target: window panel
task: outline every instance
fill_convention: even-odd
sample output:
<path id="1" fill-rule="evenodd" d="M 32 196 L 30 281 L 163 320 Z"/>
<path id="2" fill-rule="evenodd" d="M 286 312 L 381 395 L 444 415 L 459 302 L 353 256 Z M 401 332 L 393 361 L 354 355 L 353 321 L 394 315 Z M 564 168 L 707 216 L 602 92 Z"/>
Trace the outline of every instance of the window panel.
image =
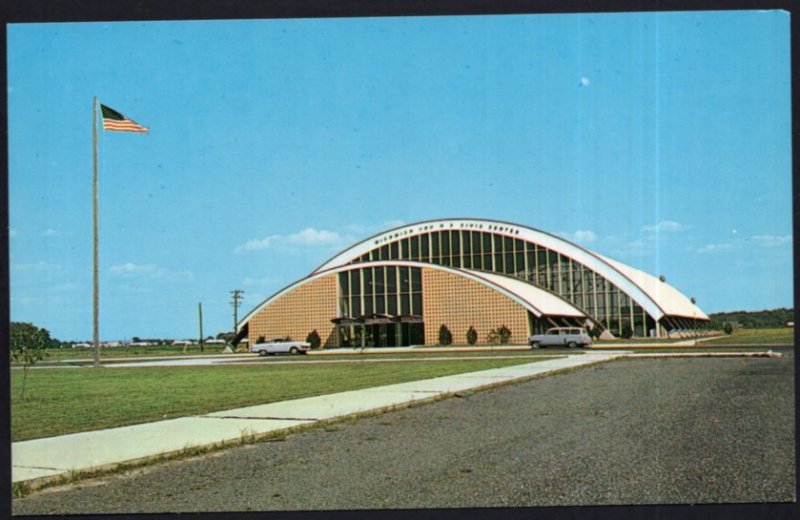
<path id="1" fill-rule="evenodd" d="M 411 236 L 410 241 L 411 253 L 410 258 L 414 260 L 418 260 L 420 256 L 420 236 Z"/>
<path id="2" fill-rule="evenodd" d="M 413 314 L 422 316 L 423 314 L 422 297 L 422 293 L 412 293 L 412 310 Z"/>
<path id="3" fill-rule="evenodd" d="M 399 267 L 400 283 L 400 292 L 409 292 L 411 286 L 410 281 L 409 268 L 407 267 L 403 266 Z"/>
<path id="4" fill-rule="evenodd" d="M 390 259 L 395 260 L 399 258 L 399 246 L 398 242 L 391 242 L 393 243 L 389 244 L 390 250 Z"/>
<path id="5" fill-rule="evenodd" d="M 460 232 L 456 231 L 451 231 L 451 253 L 453 257 L 461 255 Z"/>
<path id="6" fill-rule="evenodd" d="M 385 245 L 380 248 L 380 259 L 383 260 L 388 260 L 389 258 L 389 245 Z"/>
<path id="7" fill-rule="evenodd" d="M 401 256 L 400 258 L 404 259 L 408 259 L 410 258 L 410 254 L 409 239 L 403 239 L 401 242 Z"/>
<path id="8" fill-rule="evenodd" d="M 375 287 L 375 294 L 383 294 L 385 291 L 384 267 L 375 267 L 374 270 L 373 282 Z"/>
<path id="9" fill-rule="evenodd" d="M 412 283 L 411 287 L 413 292 L 422 292 L 422 276 L 421 269 L 417 268 L 412 268 L 411 273 L 411 277 Z"/>
<path id="10" fill-rule="evenodd" d="M 394 294 L 398 292 L 397 285 L 397 268 L 394 266 L 387 266 L 386 269 L 386 292 L 389 294 Z"/>
<path id="11" fill-rule="evenodd" d="M 430 234 L 426 233 L 420 236 L 420 242 L 421 260 L 425 262 L 429 262 L 429 235 Z"/>
<path id="12" fill-rule="evenodd" d="M 400 310 L 401 315 L 411 315 L 410 302 L 410 295 L 406 293 L 400 294 L 400 304 L 401 302 Z"/>
<path id="13" fill-rule="evenodd" d="M 346 272 L 340 272 L 338 276 L 339 280 L 339 286 L 341 295 L 347 297 L 350 293 L 349 280 L 348 278 L 349 272 L 345 271 Z"/>
<path id="14" fill-rule="evenodd" d="M 440 233 L 441 247 L 440 253 L 442 257 L 448 257 L 451 255 L 450 244 L 450 235 L 449 231 L 444 231 Z"/>
<path id="15" fill-rule="evenodd" d="M 471 255 L 472 251 L 470 237 L 470 231 L 461 231 L 461 248 L 465 256 L 467 255 Z"/>
<path id="16" fill-rule="evenodd" d="M 364 287 L 363 294 L 370 296 L 375 293 L 374 287 L 373 272 L 373 268 L 367 268 L 362 270 L 363 281 Z"/>

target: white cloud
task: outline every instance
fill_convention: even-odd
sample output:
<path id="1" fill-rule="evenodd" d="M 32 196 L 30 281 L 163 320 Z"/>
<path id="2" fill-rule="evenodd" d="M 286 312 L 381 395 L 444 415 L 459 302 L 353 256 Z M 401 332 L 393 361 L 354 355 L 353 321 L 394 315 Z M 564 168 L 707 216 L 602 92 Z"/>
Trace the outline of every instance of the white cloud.
<path id="1" fill-rule="evenodd" d="M 108 269 L 109 273 L 115 276 L 125 278 L 141 278 L 166 281 L 193 281 L 193 274 L 189 271 L 172 271 L 158 266 L 154 264 L 137 264 L 128 262 L 120 265 L 113 266 Z"/>
<path id="2" fill-rule="evenodd" d="M 750 238 L 757 243 L 760 247 L 777 247 L 789 244 L 791 244 L 793 239 L 791 235 L 782 235 L 778 236 L 772 235 L 757 235 Z"/>
<path id="3" fill-rule="evenodd" d="M 730 243 L 722 243 L 720 244 L 707 244 L 697 250 L 697 254 L 710 254 L 728 251 L 734 249 L 734 245 Z"/>
<path id="4" fill-rule="evenodd" d="M 41 234 L 46 237 L 51 237 L 56 236 L 59 234 L 53 229 L 51 228 L 46 230 Z"/>
<path id="5" fill-rule="evenodd" d="M 288 246 L 315 247 L 327 246 L 341 244 L 342 238 L 339 233 L 325 230 L 319 230 L 312 228 L 306 228 L 298 232 L 288 235 L 271 235 L 261 239 L 251 239 L 244 244 L 235 248 L 235 252 L 262 250 L 278 246 Z"/>
<path id="6" fill-rule="evenodd" d="M 682 231 L 688 229 L 688 226 L 678 222 L 665 220 L 653 225 L 647 225 L 643 226 L 642 230 L 648 232 L 675 232 Z"/>
<path id="7" fill-rule="evenodd" d="M 339 233 L 323 230 L 318 230 L 311 228 L 306 228 L 306 229 L 288 236 L 286 239 L 287 243 L 298 245 L 310 246 L 329 245 L 337 243 L 340 239 Z"/>
<path id="8" fill-rule="evenodd" d="M 578 230 L 573 233 L 563 232 L 558 232 L 557 234 L 562 237 L 573 242 L 586 243 L 590 243 L 596 241 L 598 238 L 597 234 L 592 231 L 588 230 Z"/>
<path id="9" fill-rule="evenodd" d="M 590 85 L 590 80 L 586 77 L 582 77 L 580 80 L 580 82 L 581 86 L 586 87 Z"/>

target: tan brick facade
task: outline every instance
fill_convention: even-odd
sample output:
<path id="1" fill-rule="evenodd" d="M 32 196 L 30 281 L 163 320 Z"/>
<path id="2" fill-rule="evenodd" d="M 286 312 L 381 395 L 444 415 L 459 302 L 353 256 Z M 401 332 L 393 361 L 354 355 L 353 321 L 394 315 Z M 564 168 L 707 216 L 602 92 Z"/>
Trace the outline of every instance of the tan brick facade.
<path id="1" fill-rule="evenodd" d="M 430 345 L 437 345 L 440 325 L 445 324 L 452 334 L 454 344 L 466 344 L 466 334 L 470 326 L 474 327 L 478 334 L 478 344 L 485 344 L 487 335 L 491 330 L 504 325 L 512 331 L 510 343 L 525 343 L 528 336 L 528 311 L 513 300 L 482 284 L 453 274 L 433 269 L 423 269 L 423 303 L 425 327 L 425 344 Z"/>
<path id="2" fill-rule="evenodd" d="M 307 283 L 281 296 L 263 309 L 249 321 L 249 338 L 252 344 L 261 336 L 269 338 L 290 336 L 294 340 L 305 341 L 308 334 L 315 329 L 319 333 L 322 347 L 338 347 L 338 335 L 334 324 L 329 321 L 337 315 L 337 274 L 330 274 Z"/>

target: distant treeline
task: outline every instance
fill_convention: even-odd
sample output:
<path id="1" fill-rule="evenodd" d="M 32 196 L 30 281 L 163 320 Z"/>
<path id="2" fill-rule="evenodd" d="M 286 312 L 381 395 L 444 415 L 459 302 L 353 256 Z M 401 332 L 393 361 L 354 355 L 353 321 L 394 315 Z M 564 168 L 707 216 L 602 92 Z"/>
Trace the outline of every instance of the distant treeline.
<path id="1" fill-rule="evenodd" d="M 725 322 L 731 323 L 734 327 L 751 328 L 769 328 L 786 326 L 787 322 L 794 322 L 793 308 L 778 308 L 778 309 L 755 311 L 737 311 L 713 313 L 709 315 L 713 323 L 716 327 L 721 329 Z"/>

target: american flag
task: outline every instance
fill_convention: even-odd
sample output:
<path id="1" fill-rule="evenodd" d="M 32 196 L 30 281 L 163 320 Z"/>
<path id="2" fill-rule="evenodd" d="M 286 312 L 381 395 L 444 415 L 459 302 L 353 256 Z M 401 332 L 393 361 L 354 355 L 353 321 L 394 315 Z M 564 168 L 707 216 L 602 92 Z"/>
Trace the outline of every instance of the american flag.
<path id="1" fill-rule="evenodd" d="M 137 123 L 111 108 L 101 104 L 102 119 L 103 129 L 109 131 L 126 132 L 147 133 L 150 129 Z"/>

